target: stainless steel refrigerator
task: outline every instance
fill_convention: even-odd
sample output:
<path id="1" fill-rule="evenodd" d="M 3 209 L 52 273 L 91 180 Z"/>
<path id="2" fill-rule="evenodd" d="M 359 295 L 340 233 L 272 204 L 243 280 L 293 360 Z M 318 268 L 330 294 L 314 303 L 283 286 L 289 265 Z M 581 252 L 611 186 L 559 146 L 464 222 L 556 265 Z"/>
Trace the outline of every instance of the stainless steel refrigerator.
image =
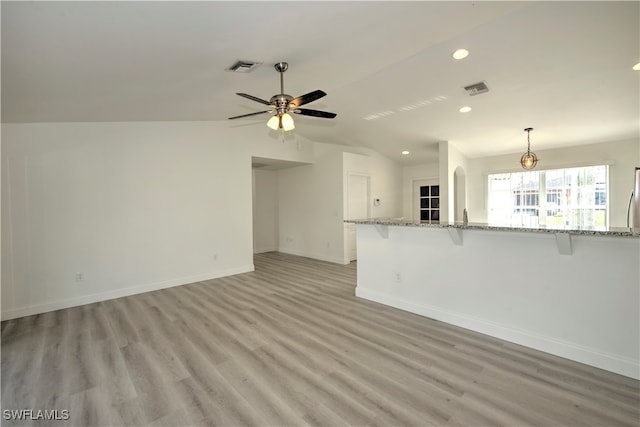
<path id="1" fill-rule="evenodd" d="M 628 211 L 628 223 L 627 225 L 635 229 L 640 229 L 640 167 L 635 167 L 635 178 L 634 189 L 630 199 Z M 631 220 L 629 224 L 629 217 L 631 213 Z"/>

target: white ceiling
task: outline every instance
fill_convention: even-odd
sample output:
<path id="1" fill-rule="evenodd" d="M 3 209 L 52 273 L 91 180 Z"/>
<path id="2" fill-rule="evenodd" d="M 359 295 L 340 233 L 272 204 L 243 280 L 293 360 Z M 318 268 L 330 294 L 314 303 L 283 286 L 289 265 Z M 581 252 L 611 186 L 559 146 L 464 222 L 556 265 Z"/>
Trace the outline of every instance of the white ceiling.
<path id="1" fill-rule="evenodd" d="M 338 113 L 334 120 L 296 116 L 296 133 L 315 141 L 370 147 L 404 164 L 424 162 L 437 155 L 437 142 L 450 141 L 469 157 L 521 152 L 526 149 L 526 127 L 532 127 L 532 150 L 640 137 L 640 72 L 631 69 L 640 59 L 640 2 L 628 2 L 270 2 L 1 2 L 2 70 L 2 122 L 165 121 L 218 120 L 234 125 L 265 126 L 267 114 L 228 122 L 227 117 L 263 110 L 265 106 L 234 95 L 242 91 L 267 100 L 279 91 L 279 77 L 272 64 L 283 60 L 290 64 L 285 76 L 285 92 L 295 96 L 321 88 L 329 95 L 304 107 Z M 262 66 L 247 74 L 224 71 L 238 59 L 263 62 Z M 470 97 L 462 87 L 481 81 L 487 82 L 490 92 Z M 461 46 L 471 51 L 468 58 L 455 62 L 450 54 Z M 474 108 L 468 114 L 457 112 L 464 104 Z M 404 148 L 412 152 L 408 157 L 399 155 Z"/>

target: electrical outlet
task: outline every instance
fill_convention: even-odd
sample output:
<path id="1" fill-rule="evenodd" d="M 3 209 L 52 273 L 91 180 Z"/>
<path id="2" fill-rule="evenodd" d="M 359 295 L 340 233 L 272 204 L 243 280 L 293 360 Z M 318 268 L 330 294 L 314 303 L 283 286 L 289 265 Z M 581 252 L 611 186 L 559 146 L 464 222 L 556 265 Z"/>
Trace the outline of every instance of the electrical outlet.
<path id="1" fill-rule="evenodd" d="M 218 254 L 216 253 L 214 254 L 213 255 L 213 260 L 216 261 L 218 260 Z"/>
<path id="2" fill-rule="evenodd" d="M 401 274 L 398 272 L 394 272 L 393 274 L 393 278 L 396 283 L 400 283 L 401 281 Z"/>
<path id="3" fill-rule="evenodd" d="M 76 272 L 75 274 L 75 278 L 76 282 L 79 282 L 84 281 L 84 274 L 81 272 Z"/>

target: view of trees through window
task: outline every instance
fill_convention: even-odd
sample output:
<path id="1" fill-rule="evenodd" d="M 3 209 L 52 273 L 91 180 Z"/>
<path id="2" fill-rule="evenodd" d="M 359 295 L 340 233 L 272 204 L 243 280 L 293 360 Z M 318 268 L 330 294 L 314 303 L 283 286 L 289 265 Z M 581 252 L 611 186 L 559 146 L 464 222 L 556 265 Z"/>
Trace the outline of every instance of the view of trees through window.
<path id="1" fill-rule="evenodd" d="M 549 170 L 494 174 L 489 174 L 489 225 L 533 227 L 544 226 L 548 228 L 595 228 L 608 226 L 608 201 L 607 166 L 594 166 Z"/>

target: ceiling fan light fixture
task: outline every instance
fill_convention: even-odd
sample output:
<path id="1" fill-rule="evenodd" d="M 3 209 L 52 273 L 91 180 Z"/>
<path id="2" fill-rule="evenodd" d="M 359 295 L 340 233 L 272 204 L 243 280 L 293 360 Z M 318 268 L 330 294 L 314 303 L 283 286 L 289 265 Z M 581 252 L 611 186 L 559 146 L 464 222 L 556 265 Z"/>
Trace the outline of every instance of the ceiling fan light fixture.
<path id="1" fill-rule="evenodd" d="M 268 120 L 267 125 L 270 129 L 277 130 L 281 128 L 285 131 L 289 131 L 294 129 L 295 127 L 293 119 L 291 115 L 287 113 L 282 114 L 278 113 L 273 116 Z"/>
<path id="2" fill-rule="evenodd" d="M 282 127 L 284 131 L 289 131 L 294 129 L 295 127 L 293 119 L 291 115 L 287 113 L 286 113 L 282 115 Z"/>
<path id="3" fill-rule="evenodd" d="M 277 130 L 279 126 L 279 118 L 277 114 L 273 116 L 272 116 L 267 123 L 267 126 L 272 129 L 275 130 Z"/>
<path id="4" fill-rule="evenodd" d="M 529 136 L 533 128 L 526 128 L 524 129 L 527 133 L 527 152 L 523 154 L 520 160 L 521 165 L 524 169 L 529 170 L 534 169 L 538 161 L 538 158 L 536 154 L 530 151 L 530 140 Z"/>

